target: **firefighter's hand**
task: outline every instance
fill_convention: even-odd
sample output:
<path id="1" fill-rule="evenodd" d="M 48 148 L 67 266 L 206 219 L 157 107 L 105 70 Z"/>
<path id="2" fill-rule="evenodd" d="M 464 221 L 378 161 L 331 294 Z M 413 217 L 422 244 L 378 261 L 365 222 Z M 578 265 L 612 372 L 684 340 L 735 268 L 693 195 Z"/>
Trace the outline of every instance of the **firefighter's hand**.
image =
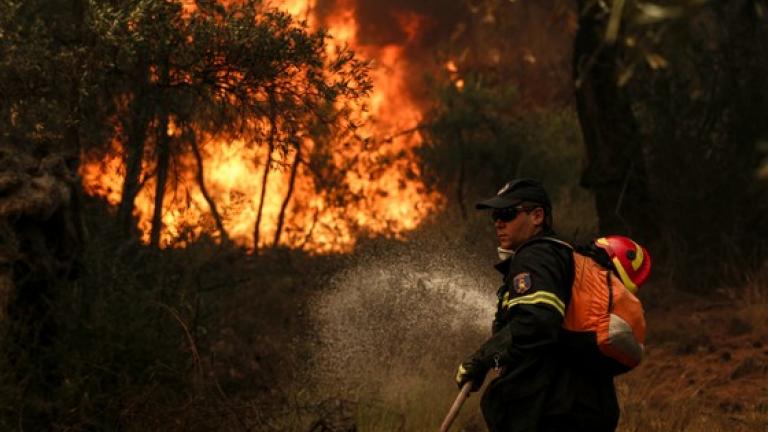
<path id="1" fill-rule="evenodd" d="M 455 380 L 460 390 L 464 385 L 464 384 L 471 381 L 472 385 L 471 391 L 474 392 L 480 389 L 482 385 L 489 368 L 476 358 L 472 357 L 462 362 L 458 369 Z"/>

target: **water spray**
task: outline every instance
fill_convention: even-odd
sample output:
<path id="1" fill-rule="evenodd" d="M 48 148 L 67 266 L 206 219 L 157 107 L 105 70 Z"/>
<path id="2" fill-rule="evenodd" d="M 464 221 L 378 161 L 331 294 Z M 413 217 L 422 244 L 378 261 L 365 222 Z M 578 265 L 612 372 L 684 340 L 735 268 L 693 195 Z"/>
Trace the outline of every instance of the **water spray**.
<path id="1" fill-rule="evenodd" d="M 422 392 L 426 395 L 433 394 L 436 380 L 444 384 L 452 381 L 454 367 L 462 355 L 487 337 L 494 311 L 496 278 L 487 269 L 488 263 L 463 251 L 410 247 L 405 251 L 387 251 L 383 254 L 358 256 L 353 264 L 335 275 L 327 286 L 309 301 L 310 326 L 316 342 L 309 370 L 312 384 L 324 394 L 338 395 L 346 399 L 372 400 L 397 406 Z M 464 391 L 454 404 L 454 419 L 467 395 Z"/>

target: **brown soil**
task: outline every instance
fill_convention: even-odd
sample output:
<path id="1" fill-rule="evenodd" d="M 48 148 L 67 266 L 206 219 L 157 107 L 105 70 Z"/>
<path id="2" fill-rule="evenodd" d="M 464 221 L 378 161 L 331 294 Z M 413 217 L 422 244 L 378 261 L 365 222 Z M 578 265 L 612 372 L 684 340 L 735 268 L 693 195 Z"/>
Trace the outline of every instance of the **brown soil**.
<path id="1" fill-rule="evenodd" d="M 647 430 L 670 431 L 768 431 L 768 307 L 763 303 L 744 304 L 688 299 L 672 307 L 651 309 L 647 315 L 649 330 L 646 359 L 636 370 L 616 379 L 622 403 L 621 431 Z"/>

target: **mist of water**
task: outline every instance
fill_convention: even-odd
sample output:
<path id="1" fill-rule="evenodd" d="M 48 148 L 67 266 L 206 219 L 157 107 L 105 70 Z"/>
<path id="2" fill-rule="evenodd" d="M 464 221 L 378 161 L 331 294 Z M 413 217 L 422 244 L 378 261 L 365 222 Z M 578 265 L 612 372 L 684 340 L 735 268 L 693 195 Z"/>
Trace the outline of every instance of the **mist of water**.
<path id="1" fill-rule="evenodd" d="M 456 365 L 490 334 L 490 325 L 494 310 L 498 276 L 488 263 L 456 252 L 447 253 L 441 249 L 410 250 L 396 255 L 378 254 L 359 257 L 354 264 L 332 278 L 330 286 L 311 301 L 310 319 L 317 346 L 312 364 L 311 377 L 317 384 L 341 394 L 372 392 L 395 379 L 407 382 L 424 379 L 425 374 L 444 375 L 446 380 L 450 380 Z"/>

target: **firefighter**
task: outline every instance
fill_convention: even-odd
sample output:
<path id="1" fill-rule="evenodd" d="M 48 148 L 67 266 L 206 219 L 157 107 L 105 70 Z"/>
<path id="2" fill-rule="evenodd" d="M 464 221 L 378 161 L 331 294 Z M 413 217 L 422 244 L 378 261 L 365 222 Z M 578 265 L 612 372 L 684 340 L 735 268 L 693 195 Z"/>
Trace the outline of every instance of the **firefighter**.
<path id="1" fill-rule="evenodd" d="M 503 275 L 503 284 L 497 291 L 498 300 L 491 337 L 459 366 L 456 381 L 460 388 L 467 382 L 472 382 L 472 391 L 479 390 L 489 369 L 497 369 L 498 377 L 491 381 L 482 397 L 481 409 L 489 430 L 495 432 L 614 431 L 618 421 L 619 411 L 612 374 L 573 359 L 563 338 L 562 325 L 574 277 L 573 253 L 567 245 L 541 238 L 558 238 L 552 228 L 552 210 L 549 196 L 539 181 L 525 178 L 508 182 L 492 197 L 476 204 L 477 209 L 490 211 L 499 244 L 498 250 L 501 261 L 494 267 Z"/>

